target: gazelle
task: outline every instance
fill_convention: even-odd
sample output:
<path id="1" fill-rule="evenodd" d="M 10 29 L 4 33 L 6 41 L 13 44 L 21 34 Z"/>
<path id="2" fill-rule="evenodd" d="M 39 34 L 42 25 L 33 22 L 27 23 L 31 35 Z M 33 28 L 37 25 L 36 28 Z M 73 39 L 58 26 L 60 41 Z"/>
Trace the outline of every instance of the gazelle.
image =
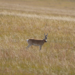
<path id="1" fill-rule="evenodd" d="M 42 40 L 31 39 L 27 39 L 28 45 L 26 48 L 28 49 L 30 46 L 34 45 L 35 46 L 39 46 L 39 47 L 41 51 L 42 46 L 46 41 L 47 43 L 47 39 L 48 33 L 46 36 L 44 33 L 45 38 Z"/>

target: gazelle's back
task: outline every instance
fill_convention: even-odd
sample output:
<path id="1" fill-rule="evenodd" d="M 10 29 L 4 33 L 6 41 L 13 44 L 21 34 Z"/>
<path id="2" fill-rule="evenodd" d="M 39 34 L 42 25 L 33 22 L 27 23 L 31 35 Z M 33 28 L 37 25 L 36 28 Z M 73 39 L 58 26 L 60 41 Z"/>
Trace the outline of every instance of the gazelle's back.
<path id="1" fill-rule="evenodd" d="M 45 40 L 41 40 L 29 39 L 28 42 L 29 44 L 36 45 L 43 45 L 45 43 L 43 42 L 47 42 Z"/>

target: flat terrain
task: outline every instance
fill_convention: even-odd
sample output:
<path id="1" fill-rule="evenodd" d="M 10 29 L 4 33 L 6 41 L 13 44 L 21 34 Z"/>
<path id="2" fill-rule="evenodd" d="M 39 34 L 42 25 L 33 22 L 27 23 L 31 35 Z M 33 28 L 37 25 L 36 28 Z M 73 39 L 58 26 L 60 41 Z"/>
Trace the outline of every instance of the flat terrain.
<path id="1" fill-rule="evenodd" d="M 29 12 L 36 13 L 46 14 L 50 14 L 53 15 L 51 14 L 58 15 L 56 14 L 60 15 L 64 15 L 62 14 L 67 15 L 71 15 L 75 16 L 75 0 L 62 0 L 64 1 L 60 0 L 0 0 L 0 9 L 3 9 L 1 10 L 5 9 L 12 10 L 16 10 L 22 12 L 27 12 L 31 13 Z"/>
<path id="2" fill-rule="evenodd" d="M 0 74 L 3 75 L 75 75 L 75 0 L 36 0 L 0 0 Z M 37 46 L 33 46 L 28 49 L 26 49 L 27 45 L 28 45 L 26 39 L 32 38 L 39 39 L 43 39 L 44 37 L 44 33 L 48 33 L 48 38 L 47 40 L 48 42 L 44 44 L 41 51 L 39 51 L 39 47 Z"/>

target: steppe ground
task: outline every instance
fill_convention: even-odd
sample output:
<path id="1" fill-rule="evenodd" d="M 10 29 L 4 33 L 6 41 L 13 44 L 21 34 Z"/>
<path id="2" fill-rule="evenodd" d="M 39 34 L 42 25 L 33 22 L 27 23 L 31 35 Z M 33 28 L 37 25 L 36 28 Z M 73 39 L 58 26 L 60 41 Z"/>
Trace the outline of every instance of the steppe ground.
<path id="1" fill-rule="evenodd" d="M 0 0 L 0 75 L 75 75 L 75 0 Z M 48 32 L 48 37 L 47 41 L 48 42 L 43 45 L 42 50 L 41 49 L 40 51 L 38 46 L 33 46 L 28 49 L 26 49 L 27 45 L 28 45 L 26 39 L 32 38 L 39 39 L 43 39 L 44 37 L 44 33 L 47 34 Z"/>

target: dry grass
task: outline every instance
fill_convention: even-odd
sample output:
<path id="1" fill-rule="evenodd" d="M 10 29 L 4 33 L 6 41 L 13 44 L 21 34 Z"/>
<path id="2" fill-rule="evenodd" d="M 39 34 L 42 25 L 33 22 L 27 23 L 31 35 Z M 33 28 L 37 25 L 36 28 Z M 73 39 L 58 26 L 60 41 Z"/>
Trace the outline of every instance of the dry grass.
<path id="1" fill-rule="evenodd" d="M 12 1 L 8 0 L 0 0 L 0 3 L 2 3 L 1 6 L 6 6 L 6 4 L 8 8 L 8 4 L 9 5 L 13 7 L 15 7 L 15 4 L 17 8 L 20 4 L 20 7 L 24 7 L 25 5 L 29 6 L 40 7 L 47 7 L 51 8 L 49 7 L 54 8 L 60 8 L 71 9 L 75 9 L 74 5 L 75 7 L 75 0 L 36 0 L 38 1 L 34 0 L 10 0 Z"/>
<path id="2" fill-rule="evenodd" d="M 75 73 L 75 41 L 75 22 L 63 21 L 52 20 L 44 19 L 31 18 L 21 17 L 13 16 L 9 15 L 3 16 L 5 15 L 0 15 L 0 48 L 0 66 L 0 74 L 5 75 L 38 75 L 70 75 L 74 75 Z M 38 47 L 30 47 L 27 51 L 26 48 L 27 44 L 26 39 L 30 38 L 43 39 L 44 35 L 44 33 L 48 33 L 48 42 L 45 44 L 44 45 L 41 51 L 40 52 Z"/>
<path id="3" fill-rule="evenodd" d="M 36 5 L 36 1 L 32 2 L 31 0 L 31 5 L 29 0 L 22 0 L 22 2 L 19 0 L 12 1 L 8 0 L 7 1 L 7 2 L 4 0 L 0 0 L 0 3 L 4 2 L 3 6 L 1 3 L 0 11 L 0 74 L 3 75 L 75 75 L 75 21 L 58 20 L 54 19 L 40 18 L 33 17 L 19 16 L 9 14 L 9 13 L 5 15 L 3 14 L 1 14 L 1 12 L 5 12 L 6 11 L 11 13 L 16 12 L 18 15 L 20 12 L 20 15 L 26 14 L 39 15 L 41 16 L 42 14 L 46 15 L 50 17 L 52 16 L 57 17 L 55 16 L 59 17 L 61 16 L 61 18 L 66 17 L 66 18 L 71 17 L 75 20 L 74 16 L 75 16 L 74 10 L 70 11 L 70 10 L 68 11 L 70 12 L 58 10 L 55 8 L 59 8 L 58 4 L 58 2 L 62 3 L 62 5 L 60 8 L 64 8 L 65 6 L 66 3 L 64 3 L 65 1 L 67 2 L 67 0 L 63 0 L 63 2 L 60 0 L 57 2 L 55 6 L 53 5 L 55 9 L 51 10 L 53 9 L 50 8 L 48 11 L 46 8 L 42 11 L 44 11 L 44 13 L 39 11 L 39 13 L 36 12 L 39 10 L 38 6 L 41 7 L 46 7 L 46 6 L 48 2 L 44 0 L 42 5 L 41 1 L 42 3 L 42 0 L 38 0 L 40 3 L 40 5 Z M 39 51 L 39 47 L 35 46 L 30 47 L 28 50 L 26 48 L 28 44 L 27 45 L 26 39 L 33 38 L 39 39 L 43 39 L 44 35 L 44 33 L 48 33 L 48 42 L 44 44 L 41 51 Z M 75 1 L 73 0 L 69 0 L 69 1 L 71 5 L 69 6 L 73 7 L 75 5 L 71 3 L 74 3 Z M 24 7 L 24 2 L 26 2 L 29 4 L 30 4 L 29 8 L 25 5 Z M 69 7 L 67 3 L 67 5 L 66 5 L 68 8 L 69 9 L 73 9 Z M 48 12 L 52 11 L 52 13 L 46 13 L 45 10 Z M 48 4 L 47 8 L 49 8 L 50 7 L 49 4 Z M 22 3 L 19 5 L 20 1 Z M 36 6 L 35 9 L 34 8 L 33 6 Z M 19 10 L 17 11 L 16 9 L 18 8 Z M 32 11 L 29 11 L 30 8 Z M 58 13 L 53 13 L 55 12 L 57 12 Z M 51 0 L 52 3 L 53 0 Z M 15 4 L 14 5 L 14 6 L 11 5 Z M 67 13 L 65 14 L 64 12 L 65 12 Z M 75 9 L 75 7 L 73 8 L 74 9 Z M 28 9 L 23 9 L 26 8 Z M 60 15 L 61 14 L 62 14 L 64 15 Z M 48 1 L 50 0 L 46 0 Z M 46 4 L 44 3 L 46 2 Z M 39 9 L 41 10 L 41 8 Z M 32 10 L 36 10 L 34 11 Z M 43 17 L 45 17 L 44 15 Z"/>
<path id="4" fill-rule="evenodd" d="M 10 10 L 13 10 L 15 11 L 16 10 L 23 12 L 31 13 L 35 13 L 40 14 L 38 13 L 45 14 L 49 14 L 53 15 L 51 14 L 56 15 L 68 15 L 75 16 L 75 1 L 73 0 L 37 0 L 39 1 L 33 0 L 0 0 L 0 9 L 2 10 L 6 10 L 4 9 L 12 11 Z"/>

